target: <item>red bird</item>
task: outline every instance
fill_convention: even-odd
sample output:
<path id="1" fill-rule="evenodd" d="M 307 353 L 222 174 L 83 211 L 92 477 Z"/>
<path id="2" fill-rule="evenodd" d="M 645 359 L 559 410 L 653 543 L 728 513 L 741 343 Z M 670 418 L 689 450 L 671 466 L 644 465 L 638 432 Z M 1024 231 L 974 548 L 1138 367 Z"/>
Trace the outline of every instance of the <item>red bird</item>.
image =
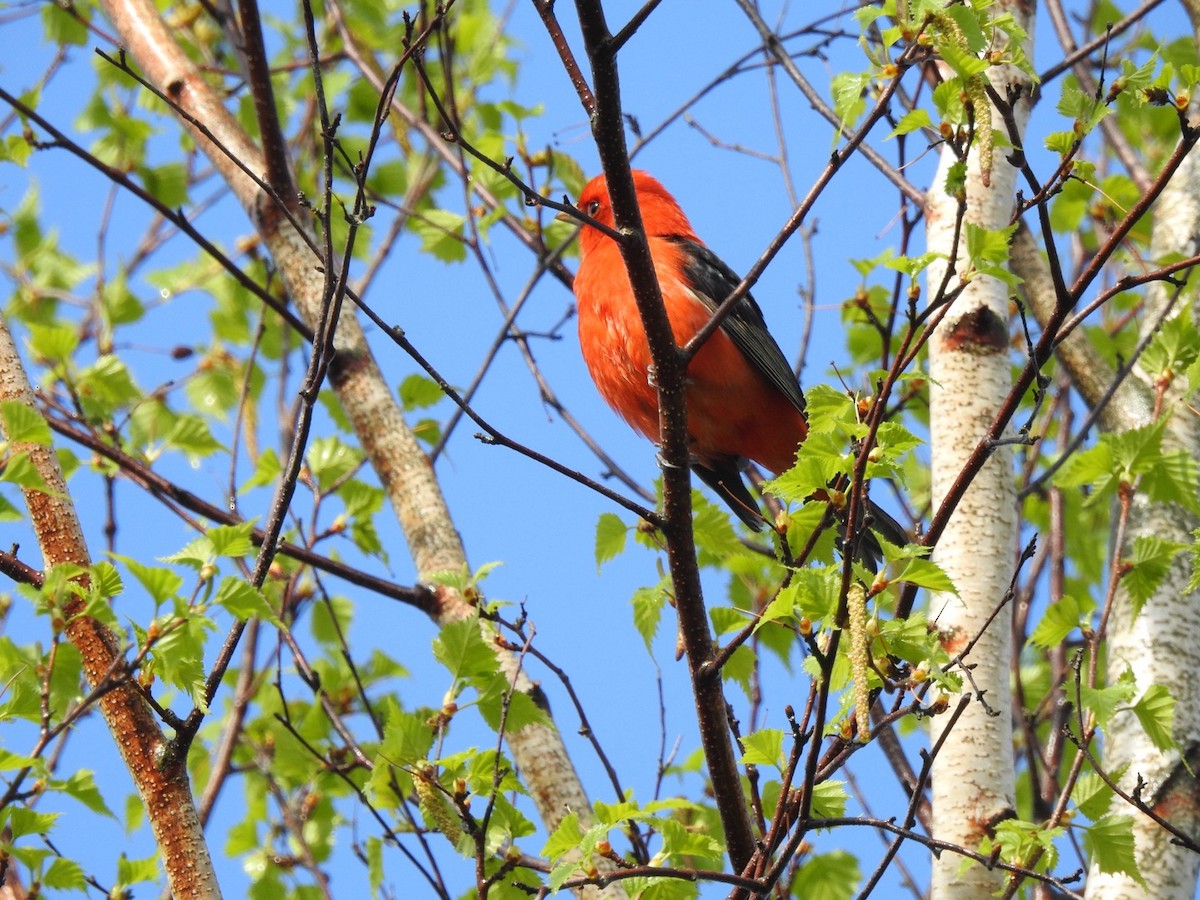
<path id="1" fill-rule="evenodd" d="M 769 333 L 758 303 L 747 293 L 693 357 L 687 371 L 686 399 L 693 471 L 720 496 L 744 522 L 757 531 L 764 524 L 759 507 L 741 479 L 741 460 L 749 458 L 777 475 L 793 465 L 798 447 L 808 434 L 804 396 L 784 354 Z M 574 281 L 581 349 L 590 373 L 605 401 L 635 429 L 653 441 L 659 438 L 657 391 L 649 376 L 652 361 L 640 314 L 617 243 L 601 231 L 585 225 L 580 234 L 581 261 Z M 641 214 L 664 303 L 676 343 L 682 347 L 700 330 L 741 279 L 699 239 L 678 203 L 661 183 L 644 171 L 632 171 Z M 580 193 L 577 208 L 599 223 L 614 228 L 614 218 L 604 175 L 593 178 Z M 872 507 L 872 518 L 904 535 L 898 524 Z"/>

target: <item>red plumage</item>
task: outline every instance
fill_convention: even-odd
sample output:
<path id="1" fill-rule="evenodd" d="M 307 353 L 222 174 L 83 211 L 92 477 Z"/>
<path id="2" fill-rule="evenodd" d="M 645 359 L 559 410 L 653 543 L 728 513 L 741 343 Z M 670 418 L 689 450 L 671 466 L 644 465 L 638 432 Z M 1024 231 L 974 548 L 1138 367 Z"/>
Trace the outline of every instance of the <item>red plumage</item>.
<path id="1" fill-rule="evenodd" d="M 748 293 L 691 360 L 687 372 L 686 394 L 693 469 L 750 525 L 762 527 L 757 505 L 741 481 L 739 460 L 750 459 L 777 474 L 794 464 L 797 447 L 807 435 L 804 399 L 788 361 L 769 333 L 759 307 Z M 580 342 L 585 362 L 602 396 L 632 427 L 653 441 L 659 438 L 657 391 L 649 377 L 651 357 L 642 322 L 617 244 L 600 230 L 585 226 L 580 235 L 581 261 L 575 281 Z M 677 345 L 687 344 L 741 279 L 700 241 L 678 203 L 658 181 L 643 171 L 633 171 L 640 210 L 668 318 Z M 586 185 L 577 206 L 598 223 L 615 226 L 605 178 L 599 175 Z"/>

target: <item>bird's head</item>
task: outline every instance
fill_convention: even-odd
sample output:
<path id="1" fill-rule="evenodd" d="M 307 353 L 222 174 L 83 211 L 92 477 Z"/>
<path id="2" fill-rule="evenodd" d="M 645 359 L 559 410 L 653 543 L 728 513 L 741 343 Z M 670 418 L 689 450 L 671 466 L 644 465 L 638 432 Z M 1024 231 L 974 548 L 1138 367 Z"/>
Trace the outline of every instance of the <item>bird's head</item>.
<path id="1" fill-rule="evenodd" d="M 696 239 L 691 226 L 681 207 L 660 182 L 645 171 L 634 169 L 632 175 L 644 227 L 648 237 L 680 236 Z M 577 204 L 578 209 L 600 224 L 615 229 L 615 222 L 605 176 L 601 174 L 589 181 L 580 194 Z M 585 226 L 580 235 L 580 250 L 583 257 L 609 238 L 599 229 Z"/>

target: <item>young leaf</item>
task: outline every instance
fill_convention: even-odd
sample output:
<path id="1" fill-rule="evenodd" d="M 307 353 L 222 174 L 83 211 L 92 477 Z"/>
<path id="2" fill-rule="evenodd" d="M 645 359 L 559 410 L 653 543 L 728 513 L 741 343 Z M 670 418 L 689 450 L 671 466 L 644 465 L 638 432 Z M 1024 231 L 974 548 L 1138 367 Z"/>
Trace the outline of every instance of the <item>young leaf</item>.
<path id="1" fill-rule="evenodd" d="M 802 864 L 793 883 L 793 896 L 817 900 L 848 900 L 858 895 L 858 885 L 861 875 L 856 857 L 848 850 L 836 850 L 831 852 L 815 855 Z"/>
<path id="2" fill-rule="evenodd" d="M 598 572 L 604 564 L 624 552 L 626 546 L 629 529 L 619 517 L 612 513 L 602 513 L 597 522 L 595 540 L 595 555 Z"/>
<path id="3" fill-rule="evenodd" d="M 1164 685 L 1152 684 L 1132 708 L 1148 735 L 1157 748 L 1164 751 L 1177 746 L 1173 733 L 1173 725 L 1176 699 Z"/>
<path id="4" fill-rule="evenodd" d="M 444 666 L 456 680 L 467 679 L 477 676 L 489 676 L 496 671 L 497 663 L 495 655 L 484 642 L 476 619 L 470 618 L 446 624 L 433 642 L 434 657 Z"/>
<path id="5" fill-rule="evenodd" d="M 785 761 L 783 750 L 783 731 L 778 729 L 762 729 L 742 737 L 742 743 L 745 749 L 740 762 L 745 764 L 764 765 L 771 766 L 782 771 Z"/>
<path id="6" fill-rule="evenodd" d="M 1101 872 L 1127 874 L 1145 887 L 1145 883 L 1138 868 L 1135 853 L 1133 830 L 1131 817 L 1114 815 L 1105 817 L 1083 830 L 1083 845 L 1091 860 Z"/>
<path id="7" fill-rule="evenodd" d="M 22 442 L 50 446 L 52 439 L 50 430 L 45 420 L 36 410 L 17 400 L 0 401 L 0 422 L 3 428 L 3 434 L 11 443 Z"/>

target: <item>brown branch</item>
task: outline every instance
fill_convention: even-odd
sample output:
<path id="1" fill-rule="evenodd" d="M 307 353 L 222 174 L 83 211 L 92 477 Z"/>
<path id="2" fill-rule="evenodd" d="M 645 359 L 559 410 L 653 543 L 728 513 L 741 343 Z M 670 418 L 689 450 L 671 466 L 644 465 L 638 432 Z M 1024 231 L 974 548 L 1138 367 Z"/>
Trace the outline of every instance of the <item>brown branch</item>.
<path id="1" fill-rule="evenodd" d="M 165 478 L 128 453 L 103 440 L 91 432 L 76 426 L 56 416 L 46 418 L 52 430 L 114 463 L 126 477 L 162 502 L 184 508 L 212 522 L 234 526 L 246 524 L 242 517 L 210 503 Z M 436 599 L 427 587 L 406 587 L 371 575 L 337 560 L 320 555 L 305 547 L 283 540 L 276 549 L 283 555 L 342 579 L 349 583 L 412 606 L 432 617 L 437 610 Z M 248 537 L 254 545 L 261 545 L 267 535 L 262 528 L 254 528 Z"/>
<path id="2" fill-rule="evenodd" d="M 680 630 L 688 662 L 701 737 L 719 814 L 725 831 L 728 854 L 735 871 L 742 872 L 755 853 L 755 837 L 741 785 L 736 752 L 730 734 L 726 703 L 720 672 L 713 666 L 714 649 L 702 592 L 692 528 L 691 490 L 684 382 L 685 363 L 670 328 L 638 208 L 625 140 L 615 43 L 599 4 L 577 0 L 576 8 L 591 67 L 595 98 L 593 134 L 608 184 L 617 231 L 626 236 L 618 245 L 627 269 L 650 348 L 658 390 L 660 458 L 663 484 L 663 529 Z"/>
<path id="3" fill-rule="evenodd" d="M 134 684 L 126 681 L 103 694 L 98 705 L 144 804 L 173 895 L 178 898 L 208 898 L 220 895 L 211 859 L 196 812 L 185 760 L 170 753 L 172 743 L 164 736 L 152 710 Z M 49 490 L 22 489 L 46 566 L 72 565 L 87 569 L 92 564 L 78 517 L 52 446 L 14 442 L 13 452 L 25 452 Z M 64 603 L 65 633 L 79 651 L 87 680 L 94 689 L 108 678 L 109 673 L 125 663 L 117 636 L 95 619 L 81 613 L 86 600 L 74 596 Z M 0 316 L 0 400 L 16 401 L 35 411 L 37 402 L 6 322 Z M 85 592 L 90 585 L 86 573 L 74 579 Z"/>

